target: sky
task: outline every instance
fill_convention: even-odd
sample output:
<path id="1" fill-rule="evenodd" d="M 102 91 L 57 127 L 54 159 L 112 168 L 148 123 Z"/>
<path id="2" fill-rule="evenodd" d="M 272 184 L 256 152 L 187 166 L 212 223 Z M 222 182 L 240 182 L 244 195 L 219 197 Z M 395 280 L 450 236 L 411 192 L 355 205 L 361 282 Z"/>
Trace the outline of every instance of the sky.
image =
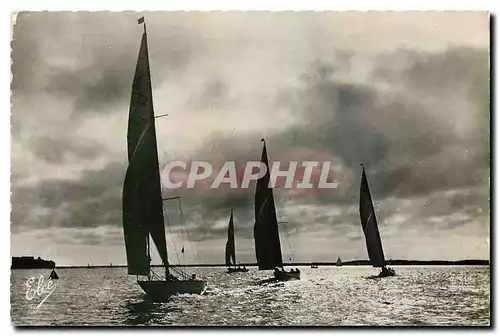
<path id="1" fill-rule="evenodd" d="M 56 261 L 57 265 L 125 264 L 121 201 L 122 185 L 127 165 L 126 132 L 132 82 L 142 33 L 136 18 L 146 16 L 155 113 L 170 115 L 156 120 L 160 166 L 175 160 L 206 160 L 219 167 L 227 160 L 242 162 L 261 159 L 261 138 L 265 137 L 270 161 L 332 161 L 338 189 L 302 192 L 278 187 L 274 193 L 280 225 L 281 244 L 285 261 L 323 261 L 368 259 L 358 213 L 360 162 L 365 165 L 387 259 L 442 259 L 489 258 L 490 207 L 489 202 L 489 13 L 481 12 L 324 12 L 25 12 L 18 14 L 13 29 L 12 49 L 11 118 L 11 255 L 36 255 Z M 254 189 L 210 189 L 201 183 L 193 189 L 163 190 L 164 197 L 181 196 L 183 220 L 176 202 L 164 202 L 168 216 L 167 239 L 171 262 L 223 263 L 229 210 L 234 209 L 237 259 L 241 262 L 255 262 L 253 235 Z M 184 257 L 176 258 L 183 245 L 186 251 Z M 158 255 L 153 254 L 153 262 L 161 261 Z"/>

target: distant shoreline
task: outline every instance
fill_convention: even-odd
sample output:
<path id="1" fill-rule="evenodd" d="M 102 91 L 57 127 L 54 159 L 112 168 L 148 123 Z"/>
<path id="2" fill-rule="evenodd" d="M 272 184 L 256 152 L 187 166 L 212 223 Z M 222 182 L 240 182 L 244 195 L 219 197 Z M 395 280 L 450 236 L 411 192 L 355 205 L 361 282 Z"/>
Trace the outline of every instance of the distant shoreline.
<path id="1" fill-rule="evenodd" d="M 472 259 L 468 259 L 466 260 L 453 261 L 439 260 L 388 260 L 386 265 L 399 266 L 477 266 L 486 266 L 490 265 L 490 260 Z M 314 261 L 311 262 L 284 263 L 284 266 L 309 266 L 313 264 L 320 266 L 336 266 L 336 262 L 318 262 Z M 93 266 L 57 266 L 55 267 L 61 269 L 66 268 L 122 268 L 127 266 L 125 265 L 97 265 Z M 371 266 L 370 262 L 366 260 L 354 260 L 342 262 L 342 266 Z M 173 265 L 172 263 L 171 267 L 226 267 L 226 264 L 193 264 Z M 257 267 L 257 263 L 241 263 L 240 266 L 253 267 Z M 162 267 L 162 265 L 152 265 L 152 267 Z"/>

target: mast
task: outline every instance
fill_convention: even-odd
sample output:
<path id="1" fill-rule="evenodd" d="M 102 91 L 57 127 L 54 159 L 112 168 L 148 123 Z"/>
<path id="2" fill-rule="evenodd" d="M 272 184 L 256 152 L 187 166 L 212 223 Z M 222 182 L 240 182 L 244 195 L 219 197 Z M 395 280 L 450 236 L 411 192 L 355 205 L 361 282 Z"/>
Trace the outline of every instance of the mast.
<path id="1" fill-rule="evenodd" d="M 360 200 L 359 209 L 361 224 L 365 238 L 369 257 L 373 267 L 385 267 L 385 260 L 379 231 L 375 213 L 365 170 L 363 164 L 361 164 L 362 168 L 362 176 L 360 190 Z"/>
<path id="2" fill-rule="evenodd" d="M 269 167 L 265 139 L 260 140 L 264 143 L 262 152 L 261 161 L 267 168 L 266 174 L 257 181 L 255 196 L 255 219 L 254 232 L 256 256 L 259 268 L 259 270 L 268 270 L 277 267 L 283 267 L 282 255 L 281 250 L 276 211 L 272 187 L 269 186 L 270 176 L 270 171 Z"/>

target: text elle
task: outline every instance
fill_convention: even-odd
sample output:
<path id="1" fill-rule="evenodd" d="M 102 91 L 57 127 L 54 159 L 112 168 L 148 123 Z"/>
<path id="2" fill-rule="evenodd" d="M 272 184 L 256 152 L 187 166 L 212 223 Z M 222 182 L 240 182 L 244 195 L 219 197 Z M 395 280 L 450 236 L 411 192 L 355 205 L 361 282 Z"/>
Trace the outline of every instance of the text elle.
<path id="1" fill-rule="evenodd" d="M 43 304 L 56 288 L 56 283 L 49 279 L 45 284 L 43 275 L 39 275 L 38 282 L 36 282 L 36 277 L 31 277 L 27 280 L 26 285 L 27 288 L 26 293 L 26 299 L 29 301 L 33 300 L 36 297 L 41 297 L 45 294 L 47 294 L 43 299 L 36 307 L 37 309 Z"/>

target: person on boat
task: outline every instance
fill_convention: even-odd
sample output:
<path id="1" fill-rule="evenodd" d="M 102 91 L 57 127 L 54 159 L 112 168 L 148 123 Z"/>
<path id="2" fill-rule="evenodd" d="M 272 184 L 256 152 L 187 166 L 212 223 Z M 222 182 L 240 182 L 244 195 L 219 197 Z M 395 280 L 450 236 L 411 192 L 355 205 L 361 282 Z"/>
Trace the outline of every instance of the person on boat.
<path id="1" fill-rule="evenodd" d="M 274 276 L 277 277 L 279 276 L 281 272 L 278 267 L 275 267 L 274 270 Z"/>
<path id="2" fill-rule="evenodd" d="M 168 273 L 166 277 L 168 279 L 166 280 L 173 281 L 179 281 L 179 279 L 172 274 L 170 273 Z"/>
<path id="3" fill-rule="evenodd" d="M 246 266 L 244 264 L 243 269 L 244 270 L 246 270 Z"/>
<path id="4" fill-rule="evenodd" d="M 194 280 L 196 279 L 196 274 L 192 274 L 191 279 Z"/>

